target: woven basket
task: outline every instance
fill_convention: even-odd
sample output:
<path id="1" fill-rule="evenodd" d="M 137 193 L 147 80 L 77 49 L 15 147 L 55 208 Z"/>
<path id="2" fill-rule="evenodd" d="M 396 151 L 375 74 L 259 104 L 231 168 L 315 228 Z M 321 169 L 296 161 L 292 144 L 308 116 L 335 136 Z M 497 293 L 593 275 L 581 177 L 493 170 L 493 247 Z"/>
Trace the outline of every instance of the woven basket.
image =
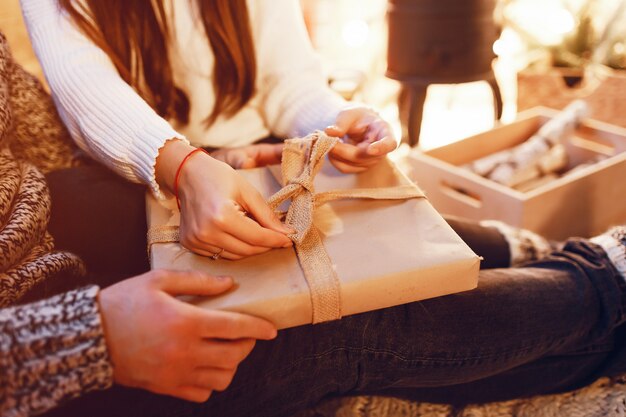
<path id="1" fill-rule="evenodd" d="M 626 71 L 614 71 L 604 76 L 602 80 L 586 81 L 584 78 L 579 87 L 568 87 L 565 82 L 563 73 L 555 69 L 545 73 L 522 72 L 518 74 L 518 112 L 536 106 L 550 107 L 558 110 L 562 109 L 574 100 L 582 98 L 586 100 L 590 108 L 590 113 L 589 117 L 598 120 L 626 128 Z"/>

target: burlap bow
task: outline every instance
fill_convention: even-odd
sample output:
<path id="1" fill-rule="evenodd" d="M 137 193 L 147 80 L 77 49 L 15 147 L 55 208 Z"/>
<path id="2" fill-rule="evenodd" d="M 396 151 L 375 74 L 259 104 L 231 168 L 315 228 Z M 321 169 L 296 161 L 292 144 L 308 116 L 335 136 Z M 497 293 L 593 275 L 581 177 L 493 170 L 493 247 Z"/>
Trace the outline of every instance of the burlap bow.
<path id="1" fill-rule="evenodd" d="M 275 211 L 285 200 L 292 199 L 284 221 L 296 231 L 290 238 L 294 241 L 295 250 L 310 292 L 312 311 L 312 323 L 318 323 L 341 318 L 341 295 L 340 282 L 333 267 L 332 261 L 325 249 L 320 235 L 313 223 L 313 215 L 316 207 L 329 201 L 348 198 L 358 198 L 384 200 L 396 200 L 416 198 L 424 198 L 424 194 L 415 186 L 409 185 L 396 187 L 338 190 L 316 193 L 314 186 L 314 178 L 320 170 L 327 154 L 339 140 L 317 132 L 305 138 L 287 140 L 283 151 L 281 169 L 283 188 L 269 198 L 268 203 Z M 152 228 L 148 235 L 148 244 L 173 242 L 179 240 L 178 229 L 166 226 Z"/>

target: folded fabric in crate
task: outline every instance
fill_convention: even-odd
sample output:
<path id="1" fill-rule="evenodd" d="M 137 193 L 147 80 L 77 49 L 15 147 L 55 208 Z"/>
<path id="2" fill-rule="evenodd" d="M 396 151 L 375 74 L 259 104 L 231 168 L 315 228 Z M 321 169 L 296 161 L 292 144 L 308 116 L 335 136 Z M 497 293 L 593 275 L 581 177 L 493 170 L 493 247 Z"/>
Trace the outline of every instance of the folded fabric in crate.
<path id="1" fill-rule="evenodd" d="M 341 174 L 329 164 L 322 166 L 325 157 L 336 141 L 319 132 L 306 138 L 286 141 L 282 167 L 271 167 L 239 171 L 278 209 L 286 209 L 286 222 L 297 230 L 293 238 L 294 248 L 276 249 L 264 254 L 237 261 L 217 260 L 193 254 L 178 244 L 177 228 L 180 219 L 178 211 L 172 201 L 160 202 L 148 194 L 147 203 L 151 264 L 153 269 L 200 269 L 218 275 L 232 275 L 238 284 L 234 291 L 212 298 L 192 297 L 188 301 L 204 307 L 242 312 L 266 318 L 282 328 L 337 319 L 344 316 L 471 289 L 476 286 L 480 260 L 453 231 L 432 207 L 419 189 L 400 173 L 390 161 L 385 161 L 364 173 L 353 175 Z"/>

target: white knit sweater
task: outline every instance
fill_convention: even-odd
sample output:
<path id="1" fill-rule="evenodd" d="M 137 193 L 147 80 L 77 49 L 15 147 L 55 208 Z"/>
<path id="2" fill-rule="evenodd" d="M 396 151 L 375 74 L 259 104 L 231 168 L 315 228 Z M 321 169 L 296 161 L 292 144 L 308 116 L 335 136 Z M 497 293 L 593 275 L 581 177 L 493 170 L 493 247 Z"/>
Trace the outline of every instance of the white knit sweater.
<path id="1" fill-rule="evenodd" d="M 156 195 L 161 195 L 155 179 L 154 165 L 159 150 L 167 140 L 174 138 L 187 139 L 195 146 L 221 147 L 246 145 L 271 134 L 282 137 L 303 135 L 333 123 L 336 115 L 347 104 L 327 88 L 319 60 L 312 48 L 305 29 L 298 0 L 247 0 L 258 68 L 256 93 L 247 105 L 229 119 L 221 117 L 208 130 L 202 122 L 213 108 L 215 96 L 212 81 L 214 56 L 191 1 L 173 0 L 172 25 L 175 35 L 169 49 L 176 84 L 188 95 L 191 104 L 190 123 L 184 126 L 162 119 L 119 75 L 109 57 L 81 33 L 58 8 L 56 0 L 21 0 L 24 16 L 35 51 L 40 61 L 61 115 L 72 135 L 81 148 L 129 180 L 148 184 Z"/>

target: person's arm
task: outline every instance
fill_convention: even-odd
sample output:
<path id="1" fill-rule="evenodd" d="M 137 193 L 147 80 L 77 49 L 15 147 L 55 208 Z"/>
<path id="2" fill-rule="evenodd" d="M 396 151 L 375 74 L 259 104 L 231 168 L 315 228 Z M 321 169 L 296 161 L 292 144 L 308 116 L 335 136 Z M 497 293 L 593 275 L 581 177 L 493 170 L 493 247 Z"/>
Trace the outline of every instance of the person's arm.
<path id="1" fill-rule="evenodd" d="M 0 310 L 0 415 L 21 417 L 39 414 L 54 407 L 63 401 L 73 398 L 90 391 L 109 387 L 113 381 L 113 374 L 104 336 L 97 303 L 98 287 L 92 286 L 59 295 L 39 302 Z"/>
<path id="2" fill-rule="evenodd" d="M 303 136 L 317 129 L 323 129 L 333 123 L 340 111 L 347 107 L 348 103 L 328 88 L 328 82 L 322 68 L 320 58 L 314 50 L 308 36 L 299 2 L 294 0 L 262 0 L 257 3 L 251 16 L 256 21 L 255 46 L 259 72 L 257 87 L 262 98 L 262 110 L 268 127 L 275 136 L 282 137 Z"/>
<path id="3" fill-rule="evenodd" d="M 230 290 L 234 283 L 231 278 L 213 276 L 198 272 L 152 271 L 143 275 L 127 279 L 102 290 L 95 286 L 68 292 L 39 302 L 0 310 L 0 416 L 26 417 L 45 412 L 66 401 L 91 391 L 110 387 L 112 382 L 197 402 L 206 401 L 213 391 L 221 391 L 228 387 L 240 362 L 251 352 L 257 339 L 272 340 L 277 334 L 275 327 L 266 320 L 239 313 L 203 309 L 176 299 L 178 295 L 212 296 Z"/>
<path id="4" fill-rule="evenodd" d="M 61 115 L 77 143 L 86 151 L 129 180 L 148 184 L 157 197 L 162 195 L 160 186 L 172 192 L 178 167 L 193 147 L 148 105 L 120 76 L 106 53 L 85 37 L 59 9 L 56 0 L 20 0 L 33 45 L 41 63 Z M 205 155 L 197 155 L 192 158 L 182 171 L 178 185 L 181 204 L 181 243 L 198 254 L 211 256 L 217 252 L 227 259 L 237 259 L 285 246 L 292 242 L 284 235 L 290 232 L 279 221 L 257 191 L 233 170 Z M 254 218 L 238 215 L 240 206 Z"/>
<path id="5" fill-rule="evenodd" d="M 168 122 L 159 116 L 120 76 L 107 54 L 88 39 L 60 10 L 56 0 L 21 0 L 22 10 L 33 46 L 42 66 L 60 114 L 74 139 L 83 150 L 129 180 L 148 184 L 155 194 L 159 195 L 159 186 L 155 179 L 155 162 L 159 151 L 168 140 L 175 138 L 186 141 L 184 137 L 173 129 Z"/>
<path id="6" fill-rule="evenodd" d="M 332 163 L 343 172 L 360 172 L 377 163 L 388 153 L 396 148 L 397 144 L 390 125 L 374 111 L 364 105 L 346 102 L 329 88 L 318 57 L 313 49 L 307 34 L 299 2 L 294 0 L 258 1 L 256 14 L 251 17 L 258 20 L 256 46 L 260 72 L 259 87 L 263 99 L 262 110 L 270 130 L 279 137 L 303 136 L 317 130 L 325 130 L 327 134 L 343 138 L 343 142 L 336 145 L 329 155 Z"/>

